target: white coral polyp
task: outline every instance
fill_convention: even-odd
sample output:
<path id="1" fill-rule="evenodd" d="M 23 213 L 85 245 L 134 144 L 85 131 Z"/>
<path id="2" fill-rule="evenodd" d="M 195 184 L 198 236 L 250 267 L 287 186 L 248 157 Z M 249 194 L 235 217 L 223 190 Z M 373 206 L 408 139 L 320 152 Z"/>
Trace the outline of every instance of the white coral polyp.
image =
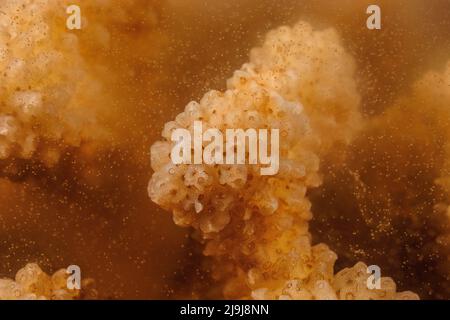
<path id="1" fill-rule="evenodd" d="M 360 98 L 356 90 L 353 60 L 342 47 L 335 30 L 314 31 L 310 25 L 302 22 L 292 28 L 284 27 L 269 33 L 263 46 L 252 51 L 251 60 L 228 81 L 226 92 L 210 91 L 198 102 L 191 102 L 175 120 L 167 123 L 162 133 L 164 140 L 155 143 L 152 149 L 152 167 L 155 172 L 150 181 L 148 189 L 151 199 L 164 208 L 173 212 L 174 222 L 180 225 L 193 227 L 205 244 L 204 254 L 213 257 L 212 275 L 217 279 L 224 281 L 223 296 L 234 298 L 307 299 L 328 299 L 349 298 L 350 294 L 357 298 L 396 298 L 392 285 L 380 294 L 360 290 L 364 279 L 356 277 L 351 284 L 340 286 L 340 274 L 334 276 L 333 267 L 337 256 L 323 244 L 312 246 L 307 222 L 312 218 L 311 205 L 306 196 L 306 191 L 321 184 L 319 169 L 319 158 L 330 149 L 350 142 L 361 122 L 361 116 L 358 110 Z M 202 121 L 205 127 L 223 130 L 229 128 L 280 129 L 280 170 L 275 176 L 260 175 L 260 165 L 173 165 L 169 153 L 174 144 L 170 139 L 172 131 L 177 128 L 187 128 L 192 134 L 194 121 Z M 404 293 L 402 298 L 417 298 L 412 294 Z"/>

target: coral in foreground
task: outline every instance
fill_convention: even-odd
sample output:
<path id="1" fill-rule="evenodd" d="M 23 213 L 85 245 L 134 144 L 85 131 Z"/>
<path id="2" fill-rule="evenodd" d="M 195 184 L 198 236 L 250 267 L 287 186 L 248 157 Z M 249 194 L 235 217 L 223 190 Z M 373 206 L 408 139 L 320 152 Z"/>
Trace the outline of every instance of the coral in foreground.
<path id="1" fill-rule="evenodd" d="M 214 278 L 224 283 L 223 295 L 228 298 L 271 298 L 318 299 L 355 298 L 359 299 L 390 298 L 418 298 L 414 293 L 396 293 L 395 283 L 387 277 L 382 282 L 386 285 L 379 291 L 364 290 L 366 274 L 361 275 L 362 263 L 334 275 L 333 268 L 336 255 L 323 244 L 313 246 L 307 223 L 312 218 L 311 205 L 306 195 L 307 190 L 321 185 L 319 168 L 321 156 L 329 150 L 347 145 L 356 133 L 362 120 L 358 110 L 360 98 L 356 89 L 353 60 L 343 49 L 335 30 L 314 31 L 308 24 L 300 22 L 292 28 L 283 27 L 268 34 L 265 45 L 252 51 L 250 63 L 246 64 L 228 81 L 226 92 L 211 91 L 199 102 L 189 102 L 184 112 L 165 125 L 162 135 L 164 140 L 154 144 L 151 149 L 153 174 L 148 190 L 152 200 L 172 213 L 176 225 L 193 227 L 200 242 L 205 243 L 204 254 L 211 257 Z M 202 120 L 208 128 L 217 128 L 223 132 L 226 128 L 275 128 L 280 130 L 280 170 L 275 176 L 264 176 L 260 174 L 261 165 L 239 165 L 173 164 L 169 156 L 172 147 L 171 134 L 175 128 L 184 128 L 193 133 L 193 122 Z"/>
<path id="2" fill-rule="evenodd" d="M 42 271 L 38 265 L 34 263 L 30 263 L 18 271 L 15 277 L 15 280 L 9 279 L 0 279 L 0 300 L 45 300 L 49 299 L 54 300 L 69 300 L 78 298 L 80 295 L 80 291 L 75 289 L 71 290 L 67 289 L 67 277 L 66 270 L 62 269 L 56 272 L 51 276 Z"/>

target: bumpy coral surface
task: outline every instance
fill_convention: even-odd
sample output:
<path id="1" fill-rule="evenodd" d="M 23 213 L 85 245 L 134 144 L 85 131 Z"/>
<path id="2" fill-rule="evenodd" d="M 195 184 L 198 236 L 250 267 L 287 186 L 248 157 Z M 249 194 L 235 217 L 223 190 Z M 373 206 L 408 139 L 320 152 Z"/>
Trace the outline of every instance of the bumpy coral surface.
<path id="1" fill-rule="evenodd" d="M 0 89 L 0 159 L 30 159 L 34 156 L 46 165 L 51 166 L 57 163 L 64 148 L 69 146 L 78 147 L 84 141 L 104 138 L 102 129 L 97 126 L 96 103 L 101 102 L 95 97 L 100 97 L 102 93 L 101 85 L 95 78 L 81 56 L 77 42 L 77 36 L 66 29 L 65 22 L 65 7 L 63 2 L 50 0 L 16 0 L 1 2 L 0 9 L 0 67 L 2 71 Z"/>
<path id="2" fill-rule="evenodd" d="M 335 30 L 331 29 L 320 31 L 313 31 L 311 26 L 305 23 L 299 23 L 292 28 L 282 27 L 268 33 L 264 45 L 260 48 L 253 49 L 251 54 L 250 63 L 243 66 L 243 71 L 252 74 L 260 84 L 277 92 L 289 101 L 300 101 L 305 108 L 315 134 L 319 136 L 318 142 L 325 150 L 334 144 L 350 142 L 353 135 L 362 123 L 359 111 L 360 97 L 357 91 L 354 78 L 355 68 L 353 58 L 345 51 Z M 234 79 L 239 79 L 239 72 L 236 72 Z"/>
<path id="3" fill-rule="evenodd" d="M 160 48 L 162 33 L 153 34 L 159 22 L 158 11 L 164 1 L 135 0 L 131 1 L 111 0 L 77 1 L 55 0 L 1 0 L 0 8 L 0 183 L 3 194 L 1 214 L 2 272 L 11 272 L 8 262 L 21 258 L 41 261 L 42 256 L 64 257 L 68 250 L 61 255 L 55 251 L 51 237 L 60 232 L 64 233 L 63 247 L 76 232 L 79 237 L 76 243 L 82 243 L 86 236 L 84 231 L 64 230 L 67 220 L 62 224 L 58 222 L 59 212 L 64 212 L 66 219 L 84 220 L 95 211 L 98 217 L 106 212 L 110 223 L 118 216 L 117 207 L 124 208 L 125 199 L 120 195 L 120 204 L 113 204 L 112 188 L 116 189 L 120 169 L 113 167 L 128 160 L 116 150 L 117 145 L 130 137 L 119 130 L 129 131 L 130 122 L 136 125 L 136 110 L 144 109 L 128 99 L 131 89 L 136 91 L 137 83 L 144 85 L 155 82 L 157 77 L 149 71 L 152 57 Z M 80 5 L 81 12 L 81 30 L 70 30 L 66 27 L 67 7 L 72 4 Z M 88 250 L 101 259 L 103 264 L 112 263 L 110 253 L 101 240 L 91 245 L 79 255 L 88 256 Z M 42 192 L 43 198 L 30 196 L 24 201 L 6 196 L 32 185 Z M 45 243 L 38 248 L 22 250 L 8 243 L 24 240 L 28 247 L 37 237 Z M 67 205 L 64 209 L 51 206 L 55 203 L 51 193 L 68 192 L 63 201 Z M 125 183 L 118 183 L 126 188 L 136 180 L 128 175 L 137 169 L 130 163 Z M 42 214 L 32 214 L 37 203 L 47 207 Z M 38 236 L 32 231 L 24 237 L 18 233 L 31 231 L 34 225 L 40 231 Z M 67 213 L 74 207 L 80 208 L 78 213 Z M 136 74 L 135 69 L 146 74 L 147 78 Z M 121 257 L 114 262 L 114 267 L 120 266 Z M 132 209 L 125 208 L 126 214 L 132 216 Z M 150 277 L 163 278 L 152 274 L 146 270 Z M 121 246 L 129 245 L 122 239 Z M 115 276 L 118 271 L 109 271 Z M 144 149 L 149 144 L 142 143 Z M 21 231 L 14 230 L 16 225 Z"/>
<path id="4" fill-rule="evenodd" d="M 75 299 L 79 297 L 80 291 L 75 289 L 71 290 L 67 288 L 67 277 L 66 270 L 62 269 L 54 273 L 53 275 L 49 275 L 42 271 L 38 265 L 34 263 L 30 263 L 18 271 L 14 280 L 10 279 L 0 279 L 0 300 L 45 300 L 49 299 L 56 300 L 64 300 Z"/>
<path id="5" fill-rule="evenodd" d="M 352 58 L 344 51 L 335 30 L 314 31 L 307 23 L 300 23 L 292 28 L 284 27 L 269 33 L 263 47 L 253 50 L 250 62 L 237 71 L 229 81 L 225 92 L 210 91 L 200 102 L 191 102 L 175 120 L 167 123 L 162 133 L 164 140 L 152 145 L 152 167 L 155 171 L 149 185 L 149 194 L 152 200 L 173 213 L 174 222 L 179 225 L 193 227 L 199 240 L 205 244 L 204 254 L 212 258 L 213 277 L 224 282 L 224 296 L 230 298 L 330 299 L 367 298 L 418 298 L 412 293 L 396 293 L 395 283 L 389 278 L 382 280 L 385 285 L 380 291 L 366 291 L 367 270 L 362 263 L 334 275 L 333 268 L 337 256 L 323 244 L 313 246 L 307 223 L 312 218 L 311 205 L 306 195 L 308 189 L 320 185 L 319 157 L 330 149 L 350 142 L 360 123 L 359 98 L 353 78 L 354 68 Z M 260 165 L 174 165 L 169 156 L 172 147 L 171 134 L 175 128 L 186 128 L 192 132 L 195 120 L 201 120 L 210 128 L 224 129 L 229 128 L 275 128 L 280 130 L 280 171 L 274 176 L 260 176 Z"/>
<path id="6" fill-rule="evenodd" d="M 443 133 L 444 137 L 448 139 L 450 138 L 450 60 L 442 72 L 436 71 L 429 72 L 414 85 L 414 96 L 425 106 L 425 110 L 429 112 L 433 116 L 437 126 Z M 442 185 L 450 195 L 450 144 L 447 139 L 444 147 L 446 158 L 444 165 L 441 170 L 441 178 L 436 182 Z"/>
<path id="7" fill-rule="evenodd" d="M 339 216 L 351 217 L 353 224 L 353 230 L 367 230 L 368 225 L 373 249 L 367 253 L 359 246 L 360 238 L 354 238 L 351 251 L 345 244 L 345 251 L 360 258 L 370 255 L 378 260 L 386 254 L 379 248 L 394 234 L 395 244 L 390 250 L 384 267 L 402 265 L 398 276 L 404 274 L 415 278 L 422 292 L 434 293 L 438 297 L 448 295 L 450 239 L 450 217 L 448 213 L 449 193 L 449 179 L 450 99 L 450 65 L 447 63 L 442 70 L 430 71 L 415 81 L 410 89 L 381 115 L 370 119 L 351 148 L 351 154 L 345 167 L 338 167 L 333 174 L 338 175 L 349 170 L 351 178 L 342 188 L 342 176 L 330 184 L 330 188 L 345 189 L 344 194 L 354 195 L 353 203 L 358 210 L 352 213 L 350 208 L 333 213 L 333 209 L 326 215 L 321 215 L 325 224 L 327 219 L 331 225 L 339 225 Z M 420 275 L 411 275 L 412 265 L 424 271 Z M 338 238 L 337 234 L 329 237 L 329 241 Z M 431 283 L 426 278 L 434 279 Z"/>

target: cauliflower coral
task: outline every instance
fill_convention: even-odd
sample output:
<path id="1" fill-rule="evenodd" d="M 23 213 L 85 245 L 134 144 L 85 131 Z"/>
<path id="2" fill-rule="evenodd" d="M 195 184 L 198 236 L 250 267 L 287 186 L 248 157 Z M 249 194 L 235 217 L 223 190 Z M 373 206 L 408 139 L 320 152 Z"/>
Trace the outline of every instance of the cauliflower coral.
<path id="1" fill-rule="evenodd" d="M 26 162 L 30 164 L 42 164 L 46 167 L 53 167 L 65 153 L 87 146 L 97 151 L 113 146 L 121 135 L 113 125 L 120 113 L 114 106 L 115 92 L 108 89 L 123 72 L 116 70 L 115 49 L 111 47 L 113 41 L 112 36 L 121 37 L 136 42 L 136 50 L 140 55 L 151 56 L 151 52 L 157 51 L 163 37 L 152 37 L 152 31 L 157 23 L 157 10 L 164 2 L 158 4 L 136 0 L 125 3 L 114 0 L 98 0 L 81 3 L 82 30 L 70 30 L 66 27 L 67 7 L 73 2 L 54 0 L 14 0 L 0 2 L 0 67 L 2 71 L 0 85 L 0 164 L 6 164 Z M 141 38 L 125 33 L 134 28 L 136 19 L 140 21 Z M 134 57 L 132 53 L 128 53 L 130 62 L 134 63 L 141 57 Z M 141 40 L 145 37 L 151 37 L 152 46 Z M 103 58 L 108 55 L 112 56 L 108 59 Z"/>
<path id="2" fill-rule="evenodd" d="M 65 29 L 65 7 L 63 2 L 52 0 L 14 0 L 2 2 L 0 6 L 0 69 L 4 71 L 1 76 L 0 91 L 0 160 L 37 158 L 47 166 L 51 166 L 58 162 L 64 147 L 78 147 L 84 141 L 95 139 L 103 139 L 105 132 L 97 126 L 96 113 L 96 98 L 102 95 L 101 85 L 92 73 L 80 54 L 77 36 Z"/>
<path id="3" fill-rule="evenodd" d="M 12 0 L 0 2 L 0 105 L 0 183 L 5 193 L 18 191 L 14 185 L 36 184 L 43 189 L 50 188 L 46 179 L 41 179 L 48 168 L 56 168 L 49 175 L 60 191 L 69 185 L 61 182 L 74 175 L 78 184 L 76 194 L 92 193 L 110 183 L 111 165 L 106 170 L 104 154 L 110 154 L 125 135 L 118 131 L 116 118 L 123 120 L 123 113 L 129 112 L 128 108 L 115 109 L 117 96 L 122 94 L 124 71 L 132 68 L 117 58 L 123 59 L 135 67 L 154 52 L 158 52 L 162 36 L 153 36 L 158 22 L 158 11 L 165 1 L 135 0 L 131 1 L 111 0 L 78 1 L 54 0 Z M 73 4 L 80 5 L 82 22 L 81 30 L 70 30 L 66 27 L 67 7 Z M 12 297 L 20 298 L 28 294 L 29 290 L 25 287 L 8 291 L 11 280 L 6 281 L 0 292 L 0 299 Z M 7 206 L 19 212 L 12 219 L 18 219 L 28 208 L 6 197 Z M 57 292 L 52 294 L 51 284 L 45 284 L 44 293 L 37 293 L 36 297 L 63 297 Z M 36 181 L 32 178 L 18 182 L 28 172 L 40 178 Z M 39 200 L 45 204 L 53 201 L 50 195 Z M 128 52 L 123 51 L 124 43 L 134 48 Z M 84 205 L 78 200 L 73 200 L 79 206 Z M 139 37 L 133 32 L 139 27 Z M 2 212 L 3 217 L 9 218 L 7 212 Z M 11 231 L 6 229 L 1 231 L 6 234 Z"/>
<path id="4" fill-rule="evenodd" d="M 424 295 L 433 295 L 438 298 L 443 298 L 449 294 L 448 282 L 450 278 L 449 268 L 450 240 L 449 185 L 450 93 L 450 65 L 447 61 L 442 70 L 428 71 L 412 84 L 411 88 L 381 114 L 368 120 L 349 150 L 350 155 L 343 166 L 338 166 L 327 173 L 330 181 L 325 182 L 326 194 L 330 195 L 338 192 L 336 197 L 343 204 L 340 209 L 334 207 L 333 202 L 321 207 L 322 211 L 318 212 L 319 228 L 324 234 L 322 240 L 339 242 L 338 253 L 351 259 L 371 257 L 378 261 L 383 260 L 385 269 L 398 270 L 396 277 L 413 280 Z M 343 221 L 353 221 L 346 240 L 339 228 Z M 387 241 L 393 244 L 387 256 L 384 248 Z M 419 274 L 414 269 L 422 270 Z M 351 235 L 354 229 L 355 235 Z"/>
<path id="5" fill-rule="evenodd" d="M 291 28 L 282 27 L 269 33 L 263 46 L 252 51 L 250 62 L 246 64 L 228 80 L 226 92 L 209 91 L 199 102 L 189 102 L 184 112 L 165 125 L 162 135 L 164 140 L 153 144 L 151 151 L 153 174 L 148 189 L 151 199 L 164 208 L 171 211 L 176 225 L 193 227 L 197 237 L 204 245 L 204 255 L 211 258 L 214 279 L 223 282 L 223 293 L 226 298 L 317 299 L 414 299 L 419 297 L 411 292 L 396 292 L 395 283 L 389 278 L 383 278 L 381 290 L 367 290 L 367 267 L 360 263 L 335 275 L 333 269 L 337 256 L 324 244 L 313 245 L 307 222 L 312 218 L 311 204 L 306 195 L 307 190 L 321 185 L 320 157 L 331 150 L 347 145 L 357 132 L 362 119 L 358 109 L 360 98 L 355 85 L 353 59 L 344 50 L 337 34 L 333 29 L 314 31 L 309 24 L 301 22 Z M 227 128 L 275 128 L 280 130 L 280 168 L 278 174 L 271 176 L 260 176 L 259 165 L 237 165 L 173 164 L 169 155 L 174 144 L 171 140 L 171 132 L 178 127 L 193 131 L 193 123 L 199 119 L 209 127 L 223 130 Z"/>

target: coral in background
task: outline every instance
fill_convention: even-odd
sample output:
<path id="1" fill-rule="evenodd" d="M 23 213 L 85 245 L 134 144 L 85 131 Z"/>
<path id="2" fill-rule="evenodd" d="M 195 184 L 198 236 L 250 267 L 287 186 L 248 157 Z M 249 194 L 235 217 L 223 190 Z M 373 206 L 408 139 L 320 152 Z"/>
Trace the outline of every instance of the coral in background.
<path id="1" fill-rule="evenodd" d="M 0 158 L 4 160 L 13 158 L 26 159 L 36 158 L 47 166 L 56 164 L 67 146 L 79 147 L 82 142 L 95 140 L 97 144 L 104 141 L 106 133 L 97 121 L 98 105 L 102 103 L 103 89 L 99 80 L 95 78 L 80 53 L 77 36 L 67 31 L 65 24 L 65 7 L 63 2 L 50 0 L 16 0 L 3 2 L 0 7 L 0 67 L 2 71 L 0 89 Z"/>
<path id="2" fill-rule="evenodd" d="M 181 231 L 174 236 L 170 228 L 171 224 L 156 214 L 150 218 L 145 213 L 149 208 L 157 212 L 156 206 L 145 201 L 145 193 L 139 192 L 146 183 L 144 176 L 140 181 L 141 167 L 150 167 L 147 160 L 148 138 L 148 123 L 143 124 L 142 119 L 151 118 L 153 85 L 159 80 L 153 58 L 162 51 L 165 34 L 159 29 L 161 8 L 166 1 L 136 0 L 131 1 L 113 0 L 22 0 L 4 1 L 0 0 L 0 123 L 0 188 L 2 192 L 0 223 L 0 272 L 9 276 L 28 261 L 37 261 L 41 267 L 52 269 L 69 261 L 87 265 L 86 274 L 95 273 L 97 282 L 105 295 L 118 297 L 136 294 L 146 297 L 166 295 L 167 277 L 177 265 L 174 261 L 181 248 L 165 254 L 166 242 L 153 241 L 163 235 L 176 241 L 183 237 Z M 77 4 L 81 7 L 82 30 L 67 30 L 66 25 L 66 7 L 71 4 Z M 157 255 L 164 267 L 149 265 L 148 258 Z M 123 282 L 116 281 L 119 273 Z M 114 243 L 113 250 L 108 243 Z"/>
<path id="3" fill-rule="evenodd" d="M 67 154 L 81 149 L 81 157 L 111 148 L 119 143 L 125 135 L 116 123 L 126 110 L 117 106 L 117 86 L 121 85 L 119 78 L 128 76 L 144 57 L 149 60 L 159 49 L 164 37 L 153 35 L 158 22 L 158 10 L 164 3 L 136 0 L 125 3 L 115 0 L 100 0 L 81 2 L 82 30 L 69 31 L 66 27 L 66 7 L 73 2 L 50 0 L 14 0 L 2 2 L 0 6 L 0 67 L 2 71 L 0 86 L 0 161 L 7 175 L 14 176 L 19 170 L 14 166 L 24 163 L 34 166 L 42 164 L 46 167 L 53 167 Z M 132 52 L 120 52 L 112 46 L 127 38 L 127 45 L 135 47 Z M 147 40 L 151 40 L 152 45 L 148 45 Z"/>
<path id="4" fill-rule="evenodd" d="M 152 146 L 152 165 L 156 172 L 148 189 L 153 200 L 172 213 L 176 224 L 195 228 L 194 238 L 204 244 L 203 280 L 210 270 L 218 282 L 194 292 L 201 298 L 218 289 L 228 297 L 295 299 L 387 299 L 418 298 L 410 292 L 399 293 L 391 278 L 383 278 L 382 290 L 366 290 L 366 266 L 361 263 L 334 274 L 334 270 L 363 261 L 377 264 L 402 287 L 407 287 L 425 298 L 449 298 L 450 178 L 450 64 L 442 71 L 429 71 L 406 92 L 411 80 L 428 68 L 425 56 L 440 62 L 440 55 L 448 55 L 448 4 L 443 1 L 379 1 L 384 13 L 383 27 L 391 32 L 366 33 L 364 12 L 369 1 L 293 1 L 247 0 L 243 1 L 127 0 L 0 0 L 0 179 L 1 271 L 10 274 L 28 261 L 38 261 L 41 267 L 59 266 L 71 259 L 87 266 L 87 272 L 103 282 L 102 292 L 113 297 L 175 297 L 195 280 L 194 275 L 183 275 L 185 265 L 199 262 L 185 242 L 171 241 L 185 234 L 176 232 L 154 204 L 144 200 L 142 172 L 148 170 L 147 149 L 162 121 L 179 112 L 175 106 L 205 89 L 220 87 L 225 74 L 237 68 L 260 32 L 302 16 L 316 24 L 336 27 L 344 37 L 342 45 L 334 29 L 315 31 L 305 23 L 270 31 L 263 46 L 252 51 L 250 61 L 229 80 L 226 93 L 211 91 L 198 103 L 190 103 L 184 112 L 166 125 L 162 141 Z M 280 173 L 274 177 L 259 176 L 259 166 L 173 166 L 169 164 L 170 132 L 174 127 L 188 127 L 198 118 L 212 127 L 280 127 L 282 157 Z M 84 294 L 65 292 L 62 269 L 59 274 L 60 286 L 52 284 L 48 276 L 33 264 L 24 269 L 34 275 L 26 280 L 0 280 L 0 298 L 85 298 Z M 79 4 L 82 11 L 82 31 L 65 29 L 67 4 Z M 362 119 L 359 111 L 360 97 L 356 89 L 355 68 L 365 109 L 373 118 Z M 169 2 L 165 17 L 171 16 L 164 27 L 162 8 Z M 357 59 L 358 67 L 344 50 L 344 45 Z M 159 265 L 148 262 L 157 257 Z"/>
<path id="5" fill-rule="evenodd" d="M 369 119 L 347 151 L 348 157 L 340 164 L 336 164 L 333 159 L 323 159 L 324 184 L 310 196 L 314 205 L 315 218 L 312 224 L 313 234 L 324 242 L 334 244 L 334 249 L 345 263 L 367 259 L 381 266 L 383 271 L 390 274 L 402 284 L 407 283 L 422 296 L 442 299 L 449 295 L 450 218 L 448 214 L 449 195 L 448 191 L 450 122 L 450 66 L 447 62 L 443 70 L 427 72 L 412 84 L 410 88 L 380 115 Z"/>
<path id="6" fill-rule="evenodd" d="M 43 272 L 37 264 L 31 263 L 18 271 L 15 277 L 15 280 L 7 279 L 0 279 L 0 300 L 45 300 L 49 299 L 54 300 L 69 300 L 79 298 L 80 294 L 80 291 L 75 289 L 71 290 L 67 289 L 67 275 L 65 269 L 61 269 L 50 276 Z"/>

